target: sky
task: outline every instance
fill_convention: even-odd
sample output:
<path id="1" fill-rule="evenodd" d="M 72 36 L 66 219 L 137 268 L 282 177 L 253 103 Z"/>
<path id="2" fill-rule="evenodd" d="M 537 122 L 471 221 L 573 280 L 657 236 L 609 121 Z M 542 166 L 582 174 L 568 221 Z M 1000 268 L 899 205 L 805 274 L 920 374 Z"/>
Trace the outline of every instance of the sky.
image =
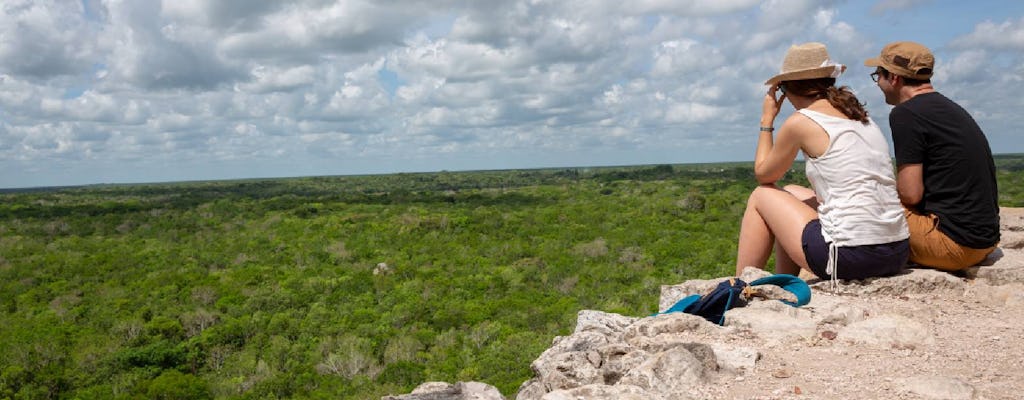
<path id="1" fill-rule="evenodd" d="M 838 83 L 851 87 L 887 135 L 889 110 L 863 63 L 891 41 L 912 40 L 930 47 L 936 55 L 935 88 L 962 105 L 979 121 L 995 153 L 1024 153 L 1024 2 L 996 0 L 955 1 L 903 0 L 857 1 L 801 0 L 293 0 L 0 0 L 0 188 L 415 172 L 688 163 L 753 160 L 765 80 L 778 72 L 788 46 L 811 41 L 826 43 L 832 59 L 849 67 Z M 787 105 L 778 121 L 793 112 Z"/>

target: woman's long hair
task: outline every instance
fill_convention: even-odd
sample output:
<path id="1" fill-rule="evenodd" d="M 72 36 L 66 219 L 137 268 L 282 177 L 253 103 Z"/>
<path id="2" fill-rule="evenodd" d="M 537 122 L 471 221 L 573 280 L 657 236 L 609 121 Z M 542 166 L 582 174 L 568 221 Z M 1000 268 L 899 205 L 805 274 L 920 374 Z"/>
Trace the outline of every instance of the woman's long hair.
<path id="1" fill-rule="evenodd" d="M 849 118 L 864 123 L 868 123 L 868 113 L 864 107 L 864 104 L 860 103 L 848 86 L 835 87 L 835 78 L 820 78 L 815 79 L 787 81 L 783 82 L 787 94 L 791 93 L 796 95 L 818 99 L 827 99 L 831 105 L 840 111 Z"/>

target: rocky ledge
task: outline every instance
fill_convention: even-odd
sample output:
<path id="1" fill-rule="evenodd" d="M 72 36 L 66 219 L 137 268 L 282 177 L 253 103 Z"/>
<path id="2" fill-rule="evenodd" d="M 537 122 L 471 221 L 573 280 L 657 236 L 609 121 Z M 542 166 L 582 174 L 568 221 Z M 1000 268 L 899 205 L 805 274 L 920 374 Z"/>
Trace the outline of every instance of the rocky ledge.
<path id="1" fill-rule="evenodd" d="M 774 300 L 758 301 L 729 311 L 722 327 L 692 315 L 679 313 L 640 318 L 589 310 L 580 311 L 573 334 L 553 339 L 553 344 L 530 365 L 536 375 L 522 385 L 513 398 L 520 400 L 637 399 L 1013 399 L 1024 397 L 1024 283 L 1024 209 L 1002 209 L 1002 244 L 987 261 L 959 276 L 927 269 L 912 269 L 898 276 L 857 281 L 841 281 L 838 287 L 812 280 L 812 302 L 797 309 Z M 390 400 L 506 399 L 492 386 L 480 382 L 425 383 L 409 394 L 383 397 Z M 659 309 L 664 310 L 683 296 L 710 291 L 721 279 L 691 281 L 662 287 Z M 751 268 L 741 278 L 749 282 L 767 273 Z"/>

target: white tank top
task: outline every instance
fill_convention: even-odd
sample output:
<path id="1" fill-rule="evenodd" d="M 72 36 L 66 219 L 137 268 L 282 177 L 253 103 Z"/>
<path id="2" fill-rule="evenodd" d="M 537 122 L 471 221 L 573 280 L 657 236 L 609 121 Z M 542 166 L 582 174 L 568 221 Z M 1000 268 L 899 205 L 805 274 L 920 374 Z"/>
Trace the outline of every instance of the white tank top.
<path id="1" fill-rule="evenodd" d="M 829 145 L 825 152 L 816 158 L 806 157 L 806 174 L 820 200 L 818 210 L 824 240 L 834 247 L 843 247 L 889 243 L 909 238 L 909 234 L 903 207 L 899 200 L 888 144 L 878 126 L 870 118 L 867 124 L 858 121 L 835 117 L 802 108 L 799 112 L 814 121 L 826 131 L 829 137 Z"/>

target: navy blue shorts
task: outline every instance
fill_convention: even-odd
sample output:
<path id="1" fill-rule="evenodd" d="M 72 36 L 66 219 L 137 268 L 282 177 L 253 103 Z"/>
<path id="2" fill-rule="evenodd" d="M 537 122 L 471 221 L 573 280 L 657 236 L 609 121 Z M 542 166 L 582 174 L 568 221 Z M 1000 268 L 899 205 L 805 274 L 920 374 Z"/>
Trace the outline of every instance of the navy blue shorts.
<path id="1" fill-rule="evenodd" d="M 872 277 L 889 276 L 897 274 L 905 268 L 909 255 L 909 240 L 904 240 L 883 244 L 846 247 L 838 247 L 837 278 L 847 280 L 852 279 L 857 280 Z M 802 234 L 802 245 L 807 263 L 811 270 L 820 278 L 826 280 L 831 279 L 830 275 L 826 273 L 826 267 L 828 260 L 829 244 L 825 242 L 821 232 L 820 220 L 816 219 L 809 222 L 805 227 Z"/>

